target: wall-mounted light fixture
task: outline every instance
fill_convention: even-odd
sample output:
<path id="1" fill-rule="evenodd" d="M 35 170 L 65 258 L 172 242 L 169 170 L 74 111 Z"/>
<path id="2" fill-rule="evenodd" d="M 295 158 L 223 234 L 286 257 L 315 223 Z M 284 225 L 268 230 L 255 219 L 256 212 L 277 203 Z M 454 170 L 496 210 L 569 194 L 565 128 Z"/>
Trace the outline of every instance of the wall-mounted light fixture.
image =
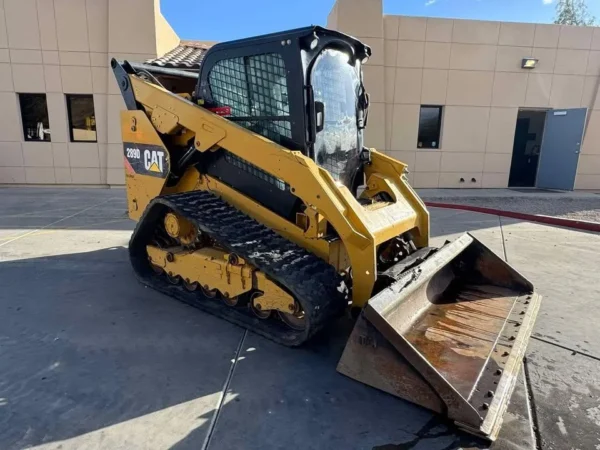
<path id="1" fill-rule="evenodd" d="M 538 59 L 532 58 L 524 58 L 522 61 L 522 68 L 527 69 L 534 69 L 536 66 L 538 62 Z"/>

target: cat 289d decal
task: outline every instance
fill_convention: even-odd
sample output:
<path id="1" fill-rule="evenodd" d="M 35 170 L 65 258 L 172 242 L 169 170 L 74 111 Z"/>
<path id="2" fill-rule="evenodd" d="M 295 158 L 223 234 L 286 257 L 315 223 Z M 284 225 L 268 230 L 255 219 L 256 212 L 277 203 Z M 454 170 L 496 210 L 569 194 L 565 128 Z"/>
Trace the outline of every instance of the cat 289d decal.
<path id="1" fill-rule="evenodd" d="M 149 144 L 138 144 L 126 142 L 123 144 L 126 170 L 133 174 L 147 175 L 165 179 L 169 172 L 169 164 L 168 155 L 163 147 Z"/>

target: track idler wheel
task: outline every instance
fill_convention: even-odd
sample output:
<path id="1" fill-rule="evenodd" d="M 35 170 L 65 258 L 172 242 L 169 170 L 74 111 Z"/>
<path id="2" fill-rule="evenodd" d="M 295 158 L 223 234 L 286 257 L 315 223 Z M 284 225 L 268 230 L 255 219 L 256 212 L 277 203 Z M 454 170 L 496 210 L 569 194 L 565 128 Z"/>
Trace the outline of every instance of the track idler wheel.
<path id="1" fill-rule="evenodd" d="M 281 320 L 288 326 L 294 330 L 299 331 L 303 331 L 306 327 L 306 319 L 305 314 L 297 300 L 294 305 L 295 308 L 293 312 L 287 313 L 281 312 L 283 311 L 278 311 L 278 314 Z"/>
<path id="2" fill-rule="evenodd" d="M 263 294 L 259 293 L 255 293 L 251 296 L 249 304 L 249 308 L 254 315 L 260 319 L 264 320 L 269 319 L 272 313 L 272 310 L 263 310 L 259 302 L 254 303 L 254 299 L 259 297 Z"/>
<path id="3" fill-rule="evenodd" d="M 164 218 L 164 229 L 171 238 L 176 239 L 183 245 L 189 245 L 194 243 L 198 236 L 198 232 L 195 226 L 188 220 L 184 217 L 182 217 L 172 212 L 168 212 Z"/>

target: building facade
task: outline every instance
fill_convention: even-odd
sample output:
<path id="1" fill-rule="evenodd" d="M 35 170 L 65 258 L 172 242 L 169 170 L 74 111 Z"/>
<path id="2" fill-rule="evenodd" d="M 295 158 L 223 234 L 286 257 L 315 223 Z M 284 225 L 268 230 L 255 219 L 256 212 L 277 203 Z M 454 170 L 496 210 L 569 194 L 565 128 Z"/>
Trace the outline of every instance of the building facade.
<path id="1" fill-rule="evenodd" d="M 179 39 L 161 14 L 159 0 L 0 0 L 0 184 L 89 185 L 100 186 L 124 184 L 123 157 L 120 132 L 119 113 L 124 105 L 108 63 L 112 57 L 140 62 L 163 54 L 179 44 Z"/>
<path id="2" fill-rule="evenodd" d="M 374 53 L 364 68 L 365 84 L 372 98 L 365 144 L 379 149 L 409 164 L 409 178 L 414 187 L 471 188 L 537 187 L 573 189 L 600 189 L 600 28 L 392 16 L 383 14 L 382 0 L 337 0 L 328 18 L 327 26 L 357 37 L 371 46 Z M 161 14 L 159 0 L 0 0 L 0 184 L 120 186 L 124 183 L 119 111 L 125 108 L 108 63 L 112 57 L 139 62 L 154 60 L 153 64 L 191 69 L 201 58 L 205 44 L 182 42 Z"/>
<path id="3" fill-rule="evenodd" d="M 382 14 L 382 0 L 337 0 L 328 18 L 328 27 L 356 36 L 373 48 L 373 55 L 364 68 L 365 85 L 371 96 L 370 115 L 366 139 L 367 145 L 381 149 L 408 164 L 412 183 L 416 188 L 504 188 L 508 186 L 553 187 L 541 182 L 555 177 L 573 189 L 600 189 L 600 98 L 598 94 L 600 71 L 600 28 L 409 17 Z M 548 148 L 555 141 L 548 136 L 561 135 L 563 130 L 572 131 L 574 138 Z M 524 58 L 538 59 L 534 69 L 522 68 Z"/>

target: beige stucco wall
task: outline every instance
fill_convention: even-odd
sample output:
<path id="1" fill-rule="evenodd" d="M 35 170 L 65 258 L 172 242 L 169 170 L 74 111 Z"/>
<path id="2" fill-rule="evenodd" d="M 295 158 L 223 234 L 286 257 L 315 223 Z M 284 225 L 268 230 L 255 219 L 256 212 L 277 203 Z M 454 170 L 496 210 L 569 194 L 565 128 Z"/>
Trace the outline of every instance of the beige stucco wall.
<path id="1" fill-rule="evenodd" d="M 600 101 L 597 94 L 600 75 L 600 29 L 541 25 L 390 16 L 382 14 L 382 0 L 337 0 L 328 19 L 328 26 L 356 36 L 372 46 L 374 54 L 365 68 L 365 79 L 372 101 L 366 144 L 385 151 L 409 164 L 411 181 L 415 187 L 507 187 L 517 113 L 519 108 L 589 107 L 588 122 L 575 187 L 579 189 L 600 189 Z M 108 64 L 110 57 L 140 61 L 162 54 L 178 44 L 179 39 L 160 11 L 160 0 L 0 0 L 0 183 L 118 185 L 124 182 L 119 114 L 124 105 Z M 24 142 L 17 93 L 47 93 L 52 142 Z M 70 143 L 65 93 L 94 94 L 98 143 Z M 440 150 L 417 149 L 419 108 L 422 104 L 445 105 Z M 520 60 L 527 55 L 539 58 L 539 66 L 531 72 L 520 69 Z"/>
<path id="2" fill-rule="evenodd" d="M 0 183 L 35 184 L 119 185 L 124 183 L 122 145 L 120 133 L 119 114 L 124 105 L 109 64 L 110 57 L 135 61 L 143 61 L 176 46 L 178 38 L 159 12 L 159 1 L 136 0 L 0 0 Z M 24 142 L 17 93 L 46 93 L 52 142 Z M 97 143 L 70 143 L 65 94 L 93 94 L 97 128 Z"/>
<path id="3" fill-rule="evenodd" d="M 155 18 L 156 42 L 156 52 L 158 56 L 163 55 L 174 48 L 180 43 L 180 39 L 171 26 L 161 13 L 160 6 L 160 0 L 154 0 L 155 8 L 154 6 Z"/>
<path id="4" fill-rule="evenodd" d="M 600 73 L 600 28 L 424 18 L 382 15 L 382 0 L 338 0 L 329 15 L 328 26 L 359 38 L 372 47 L 373 56 L 364 68 L 365 82 L 372 101 L 366 144 L 384 151 L 409 164 L 411 182 L 416 188 L 437 187 L 479 187 L 498 188 L 507 187 L 518 108 L 560 108 L 589 107 L 588 123 L 579 163 L 575 189 L 600 189 L 600 100 L 597 95 Z M 441 144 L 440 150 L 417 149 L 417 140 L 420 105 L 444 105 Z M 539 58 L 538 67 L 531 71 L 520 68 L 523 57 Z"/>

